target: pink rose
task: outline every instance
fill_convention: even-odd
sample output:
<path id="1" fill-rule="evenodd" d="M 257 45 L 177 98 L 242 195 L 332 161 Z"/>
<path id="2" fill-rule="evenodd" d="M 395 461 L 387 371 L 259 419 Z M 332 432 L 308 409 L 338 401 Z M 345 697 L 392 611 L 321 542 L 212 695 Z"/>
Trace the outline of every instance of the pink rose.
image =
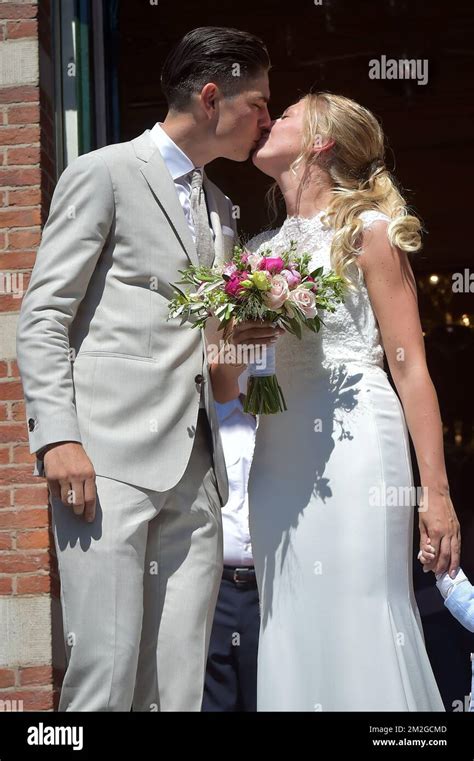
<path id="1" fill-rule="evenodd" d="M 242 272 L 236 271 L 231 275 L 229 279 L 224 286 L 224 291 L 229 295 L 238 298 L 245 292 L 245 287 L 241 286 L 241 281 L 247 279 L 250 273 L 246 271 Z"/>
<path id="2" fill-rule="evenodd" d="M 289 293 L 289 301 L 293 302 L 303 313 L 308 318 L 312 318 L 316 316 L 317 312 L 315 298 L 314 294 L 308 288 L 296 288 Z"/>
<path id="3" fill-rule="evenodd" d="M 272 273 L 280 273 L 283 269 L 285 267 L 285 263 L 281 257 L 263 257 L 261 263 L 260 261 L 259 269 L 268 271 Z"/>
<path id="4" fill-rule="evenodd" d="M 287 281 L 290 288 L 293 288 L 298 285 L 301 280 L 300 274 L 296 270 L 290 269 L 283 269 L 280 274 L 285 277 Z"/>
<path id="5" fill-rule="evenodd" d="M 277 274 L 272 277 L 272 284 L 270 289 L 263 294 L 263 300 L 266 306 L 273 310 L 279 309 L 287 299 L 290 293 L 287 281 L 282 275 Z"/>

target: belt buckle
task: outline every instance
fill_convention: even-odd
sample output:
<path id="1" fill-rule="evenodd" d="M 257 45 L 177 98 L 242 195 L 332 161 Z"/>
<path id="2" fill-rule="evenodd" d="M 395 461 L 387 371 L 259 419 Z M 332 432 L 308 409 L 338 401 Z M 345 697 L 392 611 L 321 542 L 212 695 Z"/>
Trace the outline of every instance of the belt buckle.
<path id="1" fill-rule="evenodd" d="M 242 568 L 235 568 L 234 571 L 233 575 L 233 579 L 234 583 L 239 584 L 245 584 L 249 581 L 245 579 L 241 579 L 237 578 L 238 572 L 244 570 L 246 570 Z"/>

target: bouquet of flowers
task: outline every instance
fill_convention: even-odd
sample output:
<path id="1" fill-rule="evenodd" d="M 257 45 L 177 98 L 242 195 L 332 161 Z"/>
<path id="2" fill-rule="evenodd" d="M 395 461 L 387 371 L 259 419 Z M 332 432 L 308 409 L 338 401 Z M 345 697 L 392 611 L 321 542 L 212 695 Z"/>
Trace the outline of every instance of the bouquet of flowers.
<path id="1" fill-rule="evenodd" d="M 225 265 L 210 267 L 192 266 L 179 272 L 183 277 L 176 285 L 170 284 L 177 295 L 169 302 L 169 319 L 181 317 L 181 324 L 188 320 L 192 322 L 192 327 L 204 328 L 207 319 L 211 316 L 219 318 L 219 329 L 223 329 L 225 338 L 235 324 L 250 320 L 265 320 L 281 327 L 301 339 L 303 327 L 317 333 L 322 322 L 319 310 L 334 311 L 336 304 L 343 300 L 344 281 L 332 271 L 323 273 L 323 267 L 310 269 L 311 255 L 307 253 L 296 254 L 296 242 L 292 241 L 288 249 L 274 256 L 269 248 L 257 255 L 240 246 L 235 246 L 232 260 Z M 253 362 L 249 366 L 249 379 L 244 410 L 256 414 L 271 414 L 287 409 L 283 394 L 275 374 L 275 346 L 266 346 L 266 361 L 264 369 Z M 187 292 L 181 290 L 177 285 L 186 285 L 192 287 Z"/>

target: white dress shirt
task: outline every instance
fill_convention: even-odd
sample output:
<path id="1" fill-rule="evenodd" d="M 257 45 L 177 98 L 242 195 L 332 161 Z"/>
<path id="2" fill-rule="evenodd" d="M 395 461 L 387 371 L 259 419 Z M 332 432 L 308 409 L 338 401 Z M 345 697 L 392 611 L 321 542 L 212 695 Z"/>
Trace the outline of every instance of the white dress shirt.
<path id="1" fill-rule="evenodd" d="M 174 182 L 179 200 L 186 218 L 192 236 L 195 243 L 195 231 L 190 202 L 191 188 L 191 180 L 189 173 L 193 171 L 195 167 L 191 160 L 167 134 L 161 127 L 161 123 L 157 122 L 150 131 L 150 137 L 159 150 L 167 168 Z M 205 408 L 203 393 L 201 393 L 200 404 L 200 408 Z M 199 168 L 202 174 L 202 168 Z"/>
<path id="2" fill-rule="evenodd" d="M 150 131 L 150 136 L 152 140 L 158 148 L 174 182 L 179 200 L 181 205 L 194 241 L 195 243 L 195 231 L 190 202 L 191 188 L 191 178 L 189 174 L 196 168 L 191 160 L 167 134 L 163 129 L 160 122 L 157 122 Z M 196 167 L 202 174 L 204 167 Z M 214 238 L 214 232 L 210 224 L 210 228 Z"/>
<path id="3" fill-rule="evenodd" d="M 215 402 L 222 444 L 226 463 L 229 486 L 229 498 L 222 511 L 224 542 L 224 565 L 243 567 L 253 566 L 253 560 L 249 526 L 248 482 L 255 445 L 255 437 L 258 421 L 253 414 L 243 412 L 243 400 L 242 395 L 238 398 L 225 403 Z M 239 381 L 240 388 L 246 388 L 247 371 L 243 372 Z"/>

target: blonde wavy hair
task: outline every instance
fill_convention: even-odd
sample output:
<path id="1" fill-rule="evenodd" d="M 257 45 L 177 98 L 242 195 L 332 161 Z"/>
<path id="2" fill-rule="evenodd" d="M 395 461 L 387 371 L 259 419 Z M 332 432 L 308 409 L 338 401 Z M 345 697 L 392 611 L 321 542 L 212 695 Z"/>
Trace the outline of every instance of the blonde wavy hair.
<path id="1" fill-rule="evenodd" d="M 388 226 L 388 237 L 391 244 L 406 252 L 415 252 L 421 248 L 421 224 L 419 219 L 410 212 L 395 179 L 385 165 L 384 133 L 375 116 L 367 109 L 349 98 L 326 92 L 306 94 L 301 100 L 304 104 L 303 123 L 303 138 L 301 152 L 289 168 L 294 174 L 301 165 L 304 169 L 297 196 L 297 206 L 311 166 L 315 163 L 328 173 L 332 186 L 332 196 L 323 221 L 335 230 L 331 250 L 332 267 L 349 285 L 353 285 L 352 265 L 360 249 L 361 235 L 363 227 L 360 213 L 366 210 L 378 210 L 386 214 L 391 220 Z M 278 185 L 274 182 L 267 193 L 269 205 L 276 218 Z M 313 150 L 314 145 L 324 145 L 333 141 L 334 145 L 315 154 Z"/>

